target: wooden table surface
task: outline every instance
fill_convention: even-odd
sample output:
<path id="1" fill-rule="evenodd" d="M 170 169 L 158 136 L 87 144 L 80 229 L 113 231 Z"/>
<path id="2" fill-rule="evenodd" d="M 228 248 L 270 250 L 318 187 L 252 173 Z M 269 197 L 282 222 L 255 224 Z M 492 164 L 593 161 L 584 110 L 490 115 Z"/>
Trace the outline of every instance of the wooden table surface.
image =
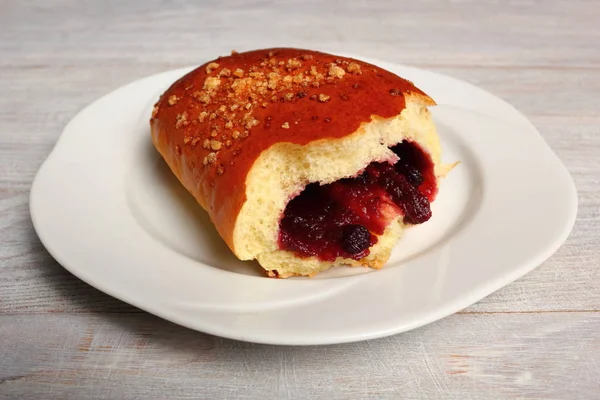
<path id="1" fill-rule="evenodd" d="M 397 1 L 393 0 L 359 1 L 294 0 L 285 2 L 251 1 L 29 1 L 5 0 L 0 7 L 0 398 L 87 399 L 242 398 L 246 399 L 375 398 L 478 399 L 507 398 L 600 399 L 600 5 L 597 1 Z M 472 82 L 508 100 L 531 119 L 574 177 L 579 196 L 578 218 L 572 234 L 554 256 L 528 275 L 461 312 L 420 329 L 378 340 L 320 347 L 282 347 L 250 344 L 218 338 L 179 327 L 103 294 L 72 276 L 47 254 L 33 230 L 28 211 L 29 188 L 37 169 L 51 150 L 67 121 L 92 100 L 134 79 L 172 68 L 196 64 L 216 54 L 275 45 L 328 49 L 422 67 Z"/>

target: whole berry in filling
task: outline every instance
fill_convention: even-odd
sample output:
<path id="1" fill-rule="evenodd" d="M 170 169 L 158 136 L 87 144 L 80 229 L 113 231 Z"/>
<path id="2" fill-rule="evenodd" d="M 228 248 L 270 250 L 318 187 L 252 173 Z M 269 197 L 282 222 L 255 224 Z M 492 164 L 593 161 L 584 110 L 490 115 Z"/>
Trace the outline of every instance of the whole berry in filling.
<path id="1" fill-rule="evenodd" d="M 396 170 L 400 173 L 406 177 L 410 184 L 417 188 L 424 182 L 424 178 L 418 168 L 407 163 L 403 163 L 401 161 L 396 164 Z"/>
<path id="2" fill-rule="evenodd" d="M 342 233 L 342 248 L 347 252 L 351 254 L 355 254 L 360 253 L 367 249 L 370 245 L 370 233 L 364 225 L 355 224 L 344 226 Z"/>
<path id="3" fill-rule="evenodd" d="M 418 188 L 420 192 L 426 196 L 430 202 L 433 201 L 437 193 L 437 183 L 433 171 L 433 164 L 430 157 L 417 145 L 411 142 L 404 141 L 390 148 L 399 157 L 399 161 L 394 165 L 397 172 L 407 177 L 409 183 Z"/>

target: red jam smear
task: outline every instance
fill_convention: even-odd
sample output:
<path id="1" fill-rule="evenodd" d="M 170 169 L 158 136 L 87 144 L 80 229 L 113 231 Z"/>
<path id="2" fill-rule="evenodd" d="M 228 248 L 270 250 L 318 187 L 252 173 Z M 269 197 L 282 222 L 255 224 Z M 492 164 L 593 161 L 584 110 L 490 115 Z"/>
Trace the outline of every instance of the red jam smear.
<path id="1" fill-rule="evenodd" d="M 405 223 L 418 224 L 425 222 L 431 217 L 430 203 L 438 192 L 431 158 L 416 144 L 405 141 L 391 148 L 400 158 L 396 164 L 372 162 L 358 177 L 343 179 L 327 185 L 310 184 L 297 196 L 288 203 L 280 224 L 279 245 L 281 249 L 294 252 L 300 256 L 315 256 L 324 261 L 334 261 L 338 256 L 358 260 L 369 255 L 369 248 L 377 242 L 375 234 L 380 235 L 395 216 L 403 214 Z"/>

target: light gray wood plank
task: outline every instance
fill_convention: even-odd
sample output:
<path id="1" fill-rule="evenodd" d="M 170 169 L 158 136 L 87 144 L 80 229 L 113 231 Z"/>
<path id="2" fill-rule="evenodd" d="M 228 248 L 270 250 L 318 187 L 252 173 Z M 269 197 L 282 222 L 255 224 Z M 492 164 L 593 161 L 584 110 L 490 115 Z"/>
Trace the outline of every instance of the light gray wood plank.
<path id="1" fill-rule="evenodd" d="M 599 345 L 600 313 L 552 313 L 455 316 L 411 332 L 373 341 L 321 347 L 281 347 L 249 344 L 214 337 L 190 331 L 146 314 L 92 315 L 24 315 L 0 316 L 0 355 L 3 361 L 0 371 L 0 394 L 17 397 L 26 392 L 30 398 L 153 399 L 168 398 L 323 399 L 370 398 L 473 399 L 509 398 L 546 399 L 592 399 L 600 393 L 600 366 L 597 355 Z"/>
<path id="2" fill-rule="evenodd" d="M 97 2 L 92 0 L 80 1 L 52 0 L 44 2 L 9 2 L 0 18 L 3 64 L 16 66 L 54 64 L 83 65 L 154 62 L 158 59 L 182 63 L 193 63 L 198 52 L 215 47 L 223 52 L 275 45 L 314 47 L 348 52 L 357 51 L 368 56 L 384 54 L 399 62 L 456 65 L 517 65 L 552 66 L 561 65 L 595 67 L 600 65 L 597 23 L 600 18 L 600 10 L 594 0 L 560 1 L 459 1 L 429 0 L 420 2 L 378 1 L 341 1 L 299 0 L 283 2 L 231 0 L 227 1 L 214 0 L 199 2 L 151 0 Z"/>

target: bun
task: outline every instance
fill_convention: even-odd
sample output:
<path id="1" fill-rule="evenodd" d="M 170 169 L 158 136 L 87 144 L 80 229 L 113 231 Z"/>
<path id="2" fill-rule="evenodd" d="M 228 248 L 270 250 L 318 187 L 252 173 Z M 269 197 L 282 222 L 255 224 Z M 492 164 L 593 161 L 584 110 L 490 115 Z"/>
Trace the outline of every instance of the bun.
<path id="1" fill-rule="evenodd" d="M 439 179 L 447 169 L 440 164 L 441 148 L 427 107 L 436 103 L 410 82 L 376 66 L 361 61 L 308 50 L 277 48 L 238 53 L 216 59 L 193 70 L 171 85 L 156 103 L 150 122 L 153 143 L 175 175 L 208 213 L 220 235 L 237 257 L 243 260 L 257 259 L 269 276 L 313 275 L 334 265 L 362 265 L 379 269 L 386 262 L 406 223 L 401 212 L 387 222 L 383 232 L 372 234 L 376 243 L 360 256 L 346 257 L 344 253 L 332 259 L 282 248 L 280 226 L 288 202 L 312 183 L 324 185 L 358 175 L 373 162 L 396 162 L 400 157 L 390 148 L 404 141 L 416 144 L 431 165 L 432 177 L 429 182 L 427 197 L 432 201 L 436 194 Z"/>

